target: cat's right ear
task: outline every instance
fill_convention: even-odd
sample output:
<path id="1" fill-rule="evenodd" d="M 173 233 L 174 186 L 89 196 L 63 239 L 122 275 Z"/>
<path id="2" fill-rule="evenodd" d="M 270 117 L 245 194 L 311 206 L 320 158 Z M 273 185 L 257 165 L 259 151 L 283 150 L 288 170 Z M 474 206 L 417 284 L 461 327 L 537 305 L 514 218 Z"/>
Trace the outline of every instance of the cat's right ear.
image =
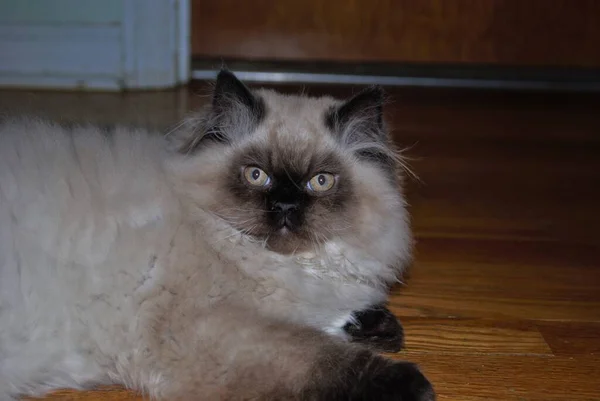
<path id="1" fill-rule="evenodd" d="M 213 113 L 219 117 L 239 118 L 241 113 L 248 117 L 254 122 L 260 122 L 264 113 L 264 106 L 262 100 L 254 95 L 233 73 L 227 70 L 223 69 L 218 74 L 215 87 L 213 93 L 212 103 Z"/>
<path id="2" fill-rule="evenodd" d="M 218 73 L 212 96 L 212 101 L 205 113 L 200 113 L 199 117 L 190 119 L 188 124 L 177 130 L 180 134 L 173 135 L 179 152 L 187 154 L 193 153 L 207 143 L 230 143 L 241 137 L 250 133 L 257 127 L 264 117 L 265 113 L 265 107 L 263 99 L 256 95 L 248 88 L 230 71 L 223 69 Z"/>

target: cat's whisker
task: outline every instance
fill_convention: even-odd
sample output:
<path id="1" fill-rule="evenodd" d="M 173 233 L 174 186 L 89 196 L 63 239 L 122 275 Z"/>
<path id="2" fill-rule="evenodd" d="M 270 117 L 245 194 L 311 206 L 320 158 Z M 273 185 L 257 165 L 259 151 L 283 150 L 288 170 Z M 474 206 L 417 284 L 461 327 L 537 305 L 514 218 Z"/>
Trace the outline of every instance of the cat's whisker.
<path id="1" fill-rule="evenodd" d="M 218 240 L 221 241 L 226 240 L 233 237 L 240 235 L 249 236 L 253 236 L 253 232 L 259 224 L 255 224 L 245 229 L 234 229 L 235 231 L 229 235 L 226 236 Z"/>
<path id="2" fill-rule="evenodd" d="M 416 160 L 404 155 L 404 153 L 411 149 L 411 148 L 417 144 L 400 149 L 395 152 L 395 162 L 399 165 L 400 169 L 413 179 L 418 182 L 422 182 L 422 181 L 410 166 L 408 163 L 409 160 Z"/>
<path id="3" fill-rule="evenodd" d="M 233 237 L 237 236 L 242 233 L 238 231 L 232 233 L 231 234 L 224 237 L 219 240 L 220 241 L 226 240 Z"/>
<path id="4" fill-rule="evenodd" d="M 190 121 L 186 119 L 182 119 L 182 121 L 181 121 L 176 124 L 166 133 L 163 135 L 165 139 L 166 138 L 173 134 L 173 133 L 177 131 L 182 127 L 190 122 Z"/>
<path id="5" fill-rule="evenodd" d="M 204 211 L 213 217 L 214 218 L 222 222 L 227 224 L 228 226 L 221 229 L 222 230 L 228 230 L 231 228 L 230 225 L 231 224 L 229 220 L 224 217 L 217 214 L 217 213 L 209 211 Z"/>
<path id="6" fill-rule="evenodd" d="M 230 222 L 240 226 L 245 225 L 249 223 L 252 223 L 257 222 L 257 218 L 253 216 L 253 217 L 248 218 L 243 220 L 233 218 L 229 219 Z"/>
<path id="7" fill-rule="evenodd" d="M 349 230 L 353 228 L 353 225 L 349 224 L 347 226 L 339 227 L 323 226 L 322 228 L 330 234 L 336 235 L 339 233 L 347 232 Z"/>
<path id="8" fill-rule="evenodd" d="M 231 216 L 220 214 L 216 215 L 218 216 L 223 220 L 231 224 L 242 225 L 246 224 L 253 221 L 257 221 L 259 217 L 255 216 L 252 216 L 248 218 L 243 219 L 245 218 L 238 216 Z"/>
<path id="9" fill-rule="evenodd" d="M 403 285 L 401 286 L 406 286 L 406 283 L 403 281 L 398 277 L 395 278 L 397 279 L 393 280 L 398 284 Z"/>
<path id="10" fill-rule="evenodd" d="M 309 236 L 312 240 L 314 248 L 318 253 L 322 253 L 322 245 L 323 245 L 327 242 L 327 238 L 322 234 L 317 231 L 313 231 L 312 235 Z M 319 236 L 321 236 L 324 238 L 319 238 Z"/>
<path id="11" fill-rule="evenodd" d="M 401 159 L 398 163 L 402 170 L 409 176 L 416 181 L 421 183 L 422 181 L 418 175 L 416 174 L 406 162 L 402 160 Z"/>
<path id="12" fill-rule="evenodd" d="M 267 248 L 268 242 L 270 238 L 272 233 L 270 231 L 264 239 L 263 238 L 262 244 L 263 248 Z"/>
<path id="13" fill-rule="evenodd" d="M 291 253 L 292 258 L 293 257 L 296 256 L 297 253 L 300 248 L 300 244 L 297 244 L 297 245 L 293 250 Z"/>
<path id="14" fill-rule="evenodd" d="M 219 212 L 222 211 L 235 211 L 246 212 L 265 213 L 275 213 L 275 211 L 265 210 L 267 209 L 251 208 L 238 208 L 232 207 L 230 208 L 220 209 Z"/>

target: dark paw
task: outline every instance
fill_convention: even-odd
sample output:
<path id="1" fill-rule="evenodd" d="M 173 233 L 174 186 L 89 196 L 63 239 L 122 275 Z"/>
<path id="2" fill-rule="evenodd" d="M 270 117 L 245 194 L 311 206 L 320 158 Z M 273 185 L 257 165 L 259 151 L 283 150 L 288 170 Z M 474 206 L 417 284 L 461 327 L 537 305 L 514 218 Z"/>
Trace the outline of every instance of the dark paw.
<path id="1" fill-rule="evenodd" d="M 416 365 L 408 362 L 397 362 L 375 354 L 371 351 L 363 349 L 355 354 L 342 371 L 336 372 L 332 369 L 331 358 L 325 359 L 322 372 L 315 377 L 319 379 L 316 386 L 306 391 L 300 399 L 306 401 L 435 401 L 436 397 L 433 387 Z"/>
<path id="2" fill-rule="evenodd" d="M 362 384 L 351 400 L 356 401 L 435 401 L 436 397 L 432 386 L 415 364 L 404 362 L 391 362 L 385 361 L 389 364 L 381 369 L 373 369 L 369 377 L 364 379 Z"/>
<path id="3" fill-rule="evenodd" d="M 404 339 L 403 328 L 395 316 L 383 305 L 378 305 L 363 311 L 355 312 L 354 315 L 356 323 L 349 323 L 343 328 L 351 336 L 351 341 L 365 345 L 378 351 L 391 352 L 397 352 L 402 349 Z"/>

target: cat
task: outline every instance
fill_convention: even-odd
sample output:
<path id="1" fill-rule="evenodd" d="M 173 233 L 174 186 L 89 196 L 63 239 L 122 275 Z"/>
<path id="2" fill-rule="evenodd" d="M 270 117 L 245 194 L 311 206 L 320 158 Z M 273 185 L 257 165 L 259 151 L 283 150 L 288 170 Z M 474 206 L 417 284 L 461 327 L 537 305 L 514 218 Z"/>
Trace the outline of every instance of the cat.
<path id="1" fill-rule="evenodd" d="M 398 351 L 402 345 L 402 326 L 384 305 L 389 291 L 411 258 L 412 235 L 398 173 L 402 161 L 391 142 L 383 116 L 384 93 L 380 87 L 368 87 L 349 99 L 287 95 L 265 89 L 251 90 L 228 70 L 222 70 L 215 81 L 210 104 L 168 135 L 123 127 L 63 126 L 36 118 L 7 119 L 0 127 L 0 401 L 7 401 L 25 395 L 39 396 L 58 388 L 82 389 L 104 384 L 120 384 L 157 400 L 435 400 L 433 386 L 414 363 L 385 359 L 378 351 Z"/>

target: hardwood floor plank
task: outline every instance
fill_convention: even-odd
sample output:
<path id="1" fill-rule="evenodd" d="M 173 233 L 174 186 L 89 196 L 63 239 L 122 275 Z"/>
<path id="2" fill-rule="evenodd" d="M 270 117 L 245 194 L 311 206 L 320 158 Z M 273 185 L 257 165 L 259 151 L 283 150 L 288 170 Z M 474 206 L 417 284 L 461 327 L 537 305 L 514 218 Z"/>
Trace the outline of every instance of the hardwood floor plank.
<path id="1" fill-rule="evenodd" d="M 131 391 L 126 390 L 119 386 L 108 386 L 97 389 L 85 391 L 69 390 L 60 390 L 52 393 L 43 398 L 44 400 L 69 401 L 144 401 L 144 399 L 141 395 Z M 23 398 L 23 400 L 33 401 L 40 400 L 39 398 L 29 398 Z"/>
<path id="2" fill-rule="evenodd" d="M 481 319 L 425 319 L 405 318 L 400 320 L 404 326 L 406 342 L 406 351 L 419 352 L 469 354 L 534 354 L 551 356 L 552 352 L 541 333 L 533 323 L 520 321 L 505 321 Z"/>
<path id="3" fill-rule="evenodd" d="M 438 394 L 438 400 L 451 401 L 595 401 L 600 399 L 600 382 L 597 378 L 600 371 L 600 357 L 579 357 L 581 358 L 513 355 L 466 355 L 405 352 L 391 357 L 396 359 L 413 361 L 420 365 L 432 382 Z"/>
<path id="4" fill-rule="evenodd" d="M 400 316 L 481 318 L 500 319 L 587 321 L 600 321 L 600 267 L 596 262 L 595 247 L 586 245 L 561 247 L 554 243 L 531 242 L 425 238 L 418 241 L 416 260 L 405 281 L 409 284 L 403 287 L 399 286 L 391 294 L 390 303 L 394 311 Z"/>
<path id="5" fill-rule="evenodd" d="M 600 355 L 600 323 L 596 322 L 537 322 L 536 325 L 547 343 L 555 355 Z"/>

